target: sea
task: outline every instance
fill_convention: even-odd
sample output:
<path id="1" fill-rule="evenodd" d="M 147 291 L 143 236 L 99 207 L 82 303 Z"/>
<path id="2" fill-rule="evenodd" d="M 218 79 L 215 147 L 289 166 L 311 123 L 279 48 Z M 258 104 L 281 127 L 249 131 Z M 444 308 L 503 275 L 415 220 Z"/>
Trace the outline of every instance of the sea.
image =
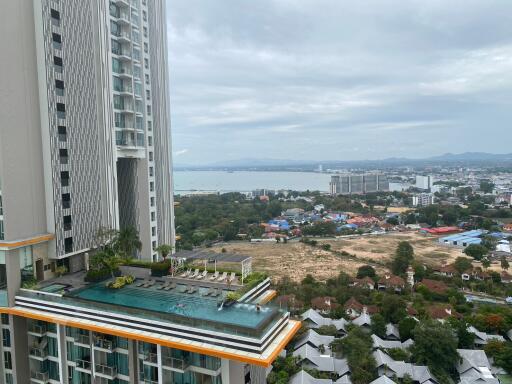
<path id="1" fill-rule="evenodd" d="M 207 171 L 179 170 L 174 172 L 174 191 L 176 195 L 184 195 L 200 193 L 207 193 L 248 192 L 258 189 L 267 189 L 273 191 L 278 190 L 313 191 L 328 192 L 331 174 L 327 173 L 315 172 L 257 171 Z M 400 191 L 407 187 L 399 183 L 390 183 L 390 190 L 395 191 Z"/>

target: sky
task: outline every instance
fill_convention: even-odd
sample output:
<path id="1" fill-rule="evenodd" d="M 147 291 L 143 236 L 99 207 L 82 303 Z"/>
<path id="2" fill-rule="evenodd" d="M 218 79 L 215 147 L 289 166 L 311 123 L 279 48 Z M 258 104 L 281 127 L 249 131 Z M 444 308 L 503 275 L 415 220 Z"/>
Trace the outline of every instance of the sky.
<path id="1" fill-rule="evenodd" d="M 173 151 L 175 164 L 199 165 L 221 163 L 242 159 L 339 160 L 381 159 L 391 157 L 421 158 L 446 153 L 475 152 L 510 153 L 512 137 L 512 18 L 511 0 L 167 0 L 167 9 Z"/>

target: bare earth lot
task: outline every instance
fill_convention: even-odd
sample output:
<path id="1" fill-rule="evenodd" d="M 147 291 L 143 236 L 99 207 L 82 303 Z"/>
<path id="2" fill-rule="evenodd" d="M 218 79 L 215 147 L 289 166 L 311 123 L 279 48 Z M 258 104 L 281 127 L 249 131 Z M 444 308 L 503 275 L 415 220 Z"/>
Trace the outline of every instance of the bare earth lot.
<path id="1" fill-rule="evenodd" d="M 231 243 L 219 245 L 210 249 L 219 253 L 223 247 L 229 252 L 253 256 L 253 270 L 268 272 L 275 280 L 287 276 L 294 280 L 300 280 L 308 274 L 312 274 L 316 279 L 323 280 L 335 276 L 341 271 L 354 275 L 360 265 L 371 264 L 380 272 L 386 269 L 385 265 L 390 261 L 399 242 L 408 240 L 414 248 L 416 260 L 431 266 L 439 265 L 443 262 L 452 263 L 457 257 L 462 255 L 461 250 L 438 245 L 434 237 L 426 237 L 417 233 L 398 233 L 387 235 L 371 236 L 337 239 L 319 240 L 319 244 L 330 244 L 333 251 L 347 251 L 351 256 L 338 256 L 333 252 L 325 251 L 319 247 L 312 247 L 298 242 L 282 243 Z"/>

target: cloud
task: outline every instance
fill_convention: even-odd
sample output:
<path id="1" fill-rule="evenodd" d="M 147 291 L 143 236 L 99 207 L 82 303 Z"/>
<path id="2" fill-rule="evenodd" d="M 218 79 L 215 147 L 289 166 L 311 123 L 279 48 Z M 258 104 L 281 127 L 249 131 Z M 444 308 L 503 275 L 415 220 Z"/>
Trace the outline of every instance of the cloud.
<path id="1" fill-rule="evenodd" d="M 408 1 L 394 0 L 343 1 L 325 0 L 273 0 L 243 1 L 176 0 L 168 4 L 169 51 L 173 142 L 176 147 L 190 149 L 176 156 L 188 163 L 203 163 L 249 157 L 269 158 L 310 159 L 358 159 L 397 156 L 427 156 L 445 152 L 481 151 L 506 152 L 508 140 L 495 141 L 494 137 L 512 137 L 507 123 L 512 119 L 512 18 L 508 2 L 501 0 Z M 484 126 L 487 135 L 479 134 Z M 359 148 L 353 152 L 342 148 Z"/>

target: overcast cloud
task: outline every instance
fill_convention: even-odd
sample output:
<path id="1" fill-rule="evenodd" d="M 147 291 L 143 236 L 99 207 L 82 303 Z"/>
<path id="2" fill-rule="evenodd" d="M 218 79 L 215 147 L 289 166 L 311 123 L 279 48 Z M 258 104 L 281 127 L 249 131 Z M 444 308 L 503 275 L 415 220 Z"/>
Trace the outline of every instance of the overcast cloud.
<path id="1" fill-rule="evenodd" d="M 497 153 L 512 152 L 512 4 L 509 0 L 240 0 L 168 0 L 168 19 L 173 147 L 176 164 L 201 164 L 246 158 L 329 160 L 354 160 L 393 157 L 423 157 L 449 152 L 481 151 Z"/>

